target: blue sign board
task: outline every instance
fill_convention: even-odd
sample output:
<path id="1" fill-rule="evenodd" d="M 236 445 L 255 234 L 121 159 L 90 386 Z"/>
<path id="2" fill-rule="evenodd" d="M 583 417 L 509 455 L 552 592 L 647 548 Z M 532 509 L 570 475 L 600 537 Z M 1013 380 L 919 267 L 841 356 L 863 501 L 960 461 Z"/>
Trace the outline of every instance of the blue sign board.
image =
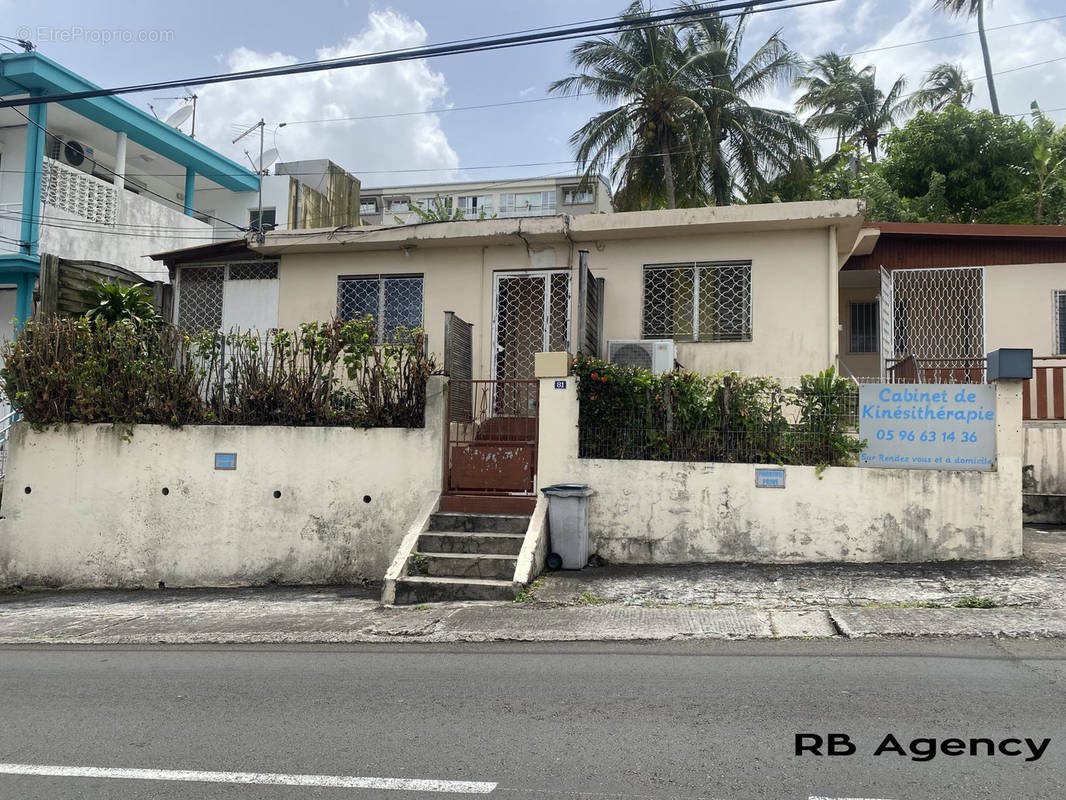
<path id="1" fill-rule="evenodd" d="M 757 488 L 785 488 L 785 470 L 782 468 L 756 468 L 755 473 L 755 484 Z"/>
<path id="2" fill-rule="evenodd" d="M 860 456 L 860 466 L 882 468 L 991 471 L 994 467 L 996 451 L 996 399 L 994 386 L 974 384 L 862 384 L 859 399 L 859 437 L 867 442 Z"/>
<path id="3" fill-rule="evenodd" d="M 567 380 L 556 380 L 554 383 L 554 389 L 566 389 L 567 385 Z"/>
<path id="4" fill-rule="evenodd" d="M 236 453 L 214 453 L 214 470 L 236 470 L 236 463 L 237 457 Z"/>

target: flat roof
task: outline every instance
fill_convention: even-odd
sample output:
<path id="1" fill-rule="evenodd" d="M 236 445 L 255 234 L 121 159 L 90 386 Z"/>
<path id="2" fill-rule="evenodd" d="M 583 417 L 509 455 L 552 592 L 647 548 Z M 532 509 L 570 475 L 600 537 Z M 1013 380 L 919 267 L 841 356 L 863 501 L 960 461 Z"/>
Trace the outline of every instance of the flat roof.
<path id="1" fill-rule="evenodd" d="M 223 187 L 235 192 L 258 190 L 259 175 L 117 96 L 104 96 L 60 102 L 64 107 L 111 130 L 125 132 L 129 139 L 185 167 Z M 101 88 L 38 52 L 0 54 L 0 96 L 32 94 L 59 94 L 95 90 Z"/>

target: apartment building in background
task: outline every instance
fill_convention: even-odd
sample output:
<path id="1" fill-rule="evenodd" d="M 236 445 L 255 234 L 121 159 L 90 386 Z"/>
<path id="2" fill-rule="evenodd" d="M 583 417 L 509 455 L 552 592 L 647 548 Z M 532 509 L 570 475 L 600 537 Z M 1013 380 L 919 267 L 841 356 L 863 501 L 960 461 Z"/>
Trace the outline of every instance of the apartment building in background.
<path id="1" fill-rule="evenodd" d="M 409 208 L 411 204 L 429 210 L 438 196 L 446 209 L 461 211 L 464 219 L 502 218 L 608 213 L 612 211 L 610 186 L 605 176 L 599 176 L 589 185 L 582 185 L 581 176 L 485 181 L 473 181 L 370 188 L 362 188 L 360 198 L 360 216 L 364 225 L 394 225 L 418 223 L 420 217 Z"/>

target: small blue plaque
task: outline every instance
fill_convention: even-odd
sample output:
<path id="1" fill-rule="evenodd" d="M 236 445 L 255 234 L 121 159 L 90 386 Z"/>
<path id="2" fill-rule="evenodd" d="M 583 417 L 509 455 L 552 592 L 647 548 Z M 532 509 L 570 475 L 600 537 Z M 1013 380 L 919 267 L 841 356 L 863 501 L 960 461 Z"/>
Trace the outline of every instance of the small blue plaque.
<path id="1" fill-rule="evenodd" d="M 214 470 L 236 470 L 237 453 L 214 453 Z"/>
<path id="2" fill-rule="evenodd" d="M 556 380 L 554 383 L 554 389 L 567 389 L 567 380 Z"/>
<path id="3" fill-rule="evenodd" d="M 755 471 L 755 484 L 757 488 L 785 488 L 785 469 L 763 469 L 757 468 Z"/>

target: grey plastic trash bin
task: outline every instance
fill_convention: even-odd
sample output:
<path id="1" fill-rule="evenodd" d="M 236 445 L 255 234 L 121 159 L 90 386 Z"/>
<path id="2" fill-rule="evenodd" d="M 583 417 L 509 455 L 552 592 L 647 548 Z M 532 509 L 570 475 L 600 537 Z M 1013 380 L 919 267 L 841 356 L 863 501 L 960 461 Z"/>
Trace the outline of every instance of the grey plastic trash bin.
<path id="1" fill-rule="evenodd" d="M 562 569 L 583 569 L 588 563 L 588 498 L 595 492 L 586 485 L 572 484 L 558 484 L 541 489 L 549 499 L 548 517 L 550 540 L 550 551 L 560 557 Z"/>

